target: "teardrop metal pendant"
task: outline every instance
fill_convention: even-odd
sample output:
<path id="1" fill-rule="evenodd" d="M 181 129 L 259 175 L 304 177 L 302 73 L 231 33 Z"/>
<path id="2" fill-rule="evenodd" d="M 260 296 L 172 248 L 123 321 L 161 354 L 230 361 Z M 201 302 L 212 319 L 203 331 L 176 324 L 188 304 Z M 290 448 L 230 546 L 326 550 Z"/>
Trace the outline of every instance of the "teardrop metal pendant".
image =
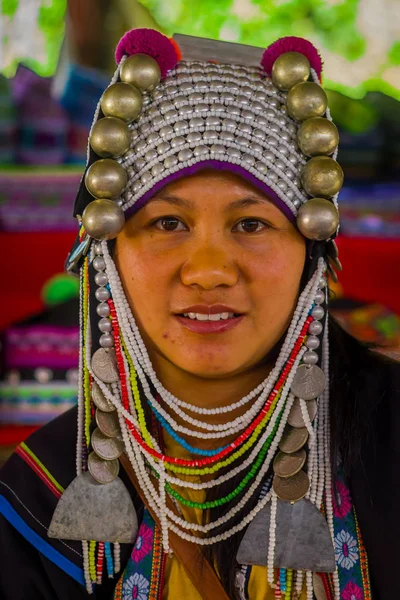
<path id="1" fill-rule="evenodd" d="M 111 483 L 101 484 L 96 481 L 88 471 L 73 480 L 61 497 L 54 512 L 47 535 L 52 538 L 71 540 L 89 540 L 104 542 L 133 543 L 136 538 L 138 527 L 136 511 L 128 491 L 120 478 L 114 479 Z"/>
<path id="2" fill-rule="evenodd" d="M 334 572 L 336 568 L 334 550 L 328 526 L 321 512 L 308 499 L 303 499 L 293 504 L 278 499 L 276 523 L 276 539 L 274 567 L 299 570 L 307 570 L 315 572 Z M 268 554 L 271 508 L 269 504 L 260 511 L 249 525 L 240 545 L 237 555 L 238 564 L 268 565 Z"/>

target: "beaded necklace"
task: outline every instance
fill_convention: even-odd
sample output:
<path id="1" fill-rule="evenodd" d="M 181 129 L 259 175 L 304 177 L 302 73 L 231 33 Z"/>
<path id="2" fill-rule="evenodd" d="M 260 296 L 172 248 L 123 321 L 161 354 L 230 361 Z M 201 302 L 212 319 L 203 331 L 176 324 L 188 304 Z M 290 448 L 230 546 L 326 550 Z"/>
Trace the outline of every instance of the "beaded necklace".
<path id="1" fill-rule="evenodd" d="M 244 509 L 264 480 L 269 471 L 295 400 L 291 387 L 299 364 L 314 364 L 319 341 L 313 333 L 321 332 L 320 321 L 325 314 L 321 304 L 326 301 L 324 270 L 324 262 L 321 258 L 317 269 L 301 295 L 276 364 L 265 381 L 242 399 L 227 407 L 205 409 L 188 404 L 169 393 L 158 380 L 124 294 L 119 276 L 108 250 L 107 243 L 95 244 L 90 259 L 97 272 L 106 275 L 96 279 L 104 285 L 99 288 L 107 292 L 95 295 L 100 302 L 107 305 L 119 375 L 118 380 L 110 386 L 104 383 L 91 366 L 91 324 L 86 311 L 82 316 L 85 346 L 83 368 L 90 380 L 98 386 L 107 401 L 117 409 L 124 447 L 151 508 L 160 520 L 164 551 L 169 552 L 168 531 L 173 531 L 188 541 L 204 545 L 210 545 L 227 539 L 247 526 L 264 506 L 271 502 L 273 524 L 276 519 L 277 496 L 271 488 L 238 524 L 233 522 L 238 512 Z M 316 506 L 330 483 L 325 454 L 328 443 L 327 391 L 321 395 L 317 419 L 312 424 L 305 401 L 300 400 L 301 411 L 310 436 L 310 452 L 307 470 L 310 482 L 307 496 Z M 161 425 L 182 447 L 195 455 L 192 459 L 169 457 L 162 452 L 155 437 L 147 427 L 139 384 L 154 415 Z M 226 505 L 235 500 L 235 505 L 219 518 L 202 525 L 188 522 L 165 505 L 167 493 L 179 505 L 205 510 Z M 244 471 L 244 475 L 229 493 L 212 501 L 194 502 L 185 498 L 174 486 L 185 487 L 205 491 L 227 481 Z M 247 406 L 250 400 L 254 401 L 242 416 L 218 425 L 208 424 L 187 414 L 186 410 L 200 414 L 229 414 L 234 408 Z M 182 438 L 181 433 L 203 439 L 221 439 L 222 445 L 212 451 L 199 451 Z M 184 481 L 175 475 L 214 475 L 227 466 L 231 467 L 227 473 L 205 482 Z M 273 565 L 275 541 L 273 525 L 271 529 L 268 559 L 269 566 Z M 282 574 L 281 587 L 291 588 L 291 582 L 298 579 L 297 575 L 284 578 Z M 323 342 L 323 368 L 327 366 L 327 342 Z M 188 427 L 179 425 L 173 417 L 174 413 L 186 421 Z M 332 531 L 332 511 L 327 503 L 327 519 Z M 230 444 L 223 444 L 223 439 L 234 433 L 236 437 Z M 87 289 L 88 260 L 82 280 Z M 222 527 L 223 531 L 215 535 L 211 531 Z M 86 401 L 86 423 L 89 414 Z M 268 572 L 274 573 L 273 566 Z"/>

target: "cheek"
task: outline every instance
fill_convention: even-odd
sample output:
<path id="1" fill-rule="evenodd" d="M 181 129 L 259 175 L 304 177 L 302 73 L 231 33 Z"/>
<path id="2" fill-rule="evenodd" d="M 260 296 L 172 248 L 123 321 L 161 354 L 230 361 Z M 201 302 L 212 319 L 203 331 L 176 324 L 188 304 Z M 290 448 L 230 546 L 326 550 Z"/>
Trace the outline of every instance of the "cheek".
<path id="1" fill-rule="evenodd" d="M 252 262 L 252 279 L 257 299 L 263 309 L 263 314 L 268 313 L 271 319 L 280 314 L 285 321 L 294 307 L 299 291 L 299 287 L 305 260 L 305 245 L 301 240 L 295 244 L 277 240 L 276 244 L 265 254 Z"/>

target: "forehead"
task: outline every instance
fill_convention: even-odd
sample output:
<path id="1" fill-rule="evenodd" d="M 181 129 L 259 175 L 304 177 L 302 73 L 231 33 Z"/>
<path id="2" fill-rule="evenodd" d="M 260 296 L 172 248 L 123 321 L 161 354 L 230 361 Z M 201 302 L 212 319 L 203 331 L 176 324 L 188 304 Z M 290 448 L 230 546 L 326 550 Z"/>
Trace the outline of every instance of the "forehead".
<path id="1" fill-rule="evenodd" d="M 189 176 L 185 176 L 169 183 L 155 193 L 151 200 L 170 194 L 184 195 L 189 194 L 198 194 L 204 196 L 215 196 L 216 192 L 225 194 L 224 196 L 250 195 L 261 200 L 270 201 L 269 197 L 241 176 L 226 170 L 204 169 Z"/>

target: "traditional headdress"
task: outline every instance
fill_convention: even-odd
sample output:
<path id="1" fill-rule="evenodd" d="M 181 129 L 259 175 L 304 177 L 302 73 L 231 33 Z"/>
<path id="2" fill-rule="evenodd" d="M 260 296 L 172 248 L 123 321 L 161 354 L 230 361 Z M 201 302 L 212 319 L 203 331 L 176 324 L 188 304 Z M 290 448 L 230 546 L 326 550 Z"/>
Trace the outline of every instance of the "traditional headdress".
<path id="1" fill-rule="evenodd" d="M 307 40 L 291 37 L 276 41 L 268 50 L 178 35 L 172 41 L 154 30 L 138 29 L 124 35 L 116 52 L 118 67 L 97 108 L 89 140 L 88 163 L 74 209 L 82 227 L 66 268 L 81 271 L 81 346 L 77 464 L 77 476 L 60 500 L 49 531 L 53 537 L 84 540 L 88 589 L 97 577 L 88 558 L 87 541 L 113 543 L 134 541 L 138 523 L 132 502 L 118 474 L 120 454 L 126 452 L 147 502 L 160 521 L 164 548 L 169 551 L 169 530 L 191 542 L 204 545 L 224 540 L 247 527 L 237 557 L 240 564 L 267 564 L 269 581 L 274 584 L 274 566 L 297 571 L 295 587 L 300 590 L 305 570 L 308 586 L 312 586 L 312 572 L 335 572 L 329 443 L 328 378 L 329 373 L 326 268 L 339 265 L 334 240 L 338 227 L 337 196 L 343 182 L 343 172 L 336 160 L 338 132 L 330 117 L 326 95 L 321 86 L 322 62 L 316 49 Z M 125 218 L 137 210 L 163 185 L 204 168 L 228 169 L 244 177 L 268 195 L 295 224 L 314 247 L 312 267 L 274 367 L 263 383 L 239 401 L 227 407 L 204 409 L 175 398 L 158 380 L 125 296 L 108 244 L 123 229 Z M 167 494 L 179 504 L 188 504 L 176 486 L 207 490 L 243 473 L 242 482 L 225 497 L 205 503 L 190 503 L 201 509 L 230 505 L 223 517 L 202 525 L 190 523 L 167 506 Z M 145 396 L 155 419 L 178 443 L 198 457 L 189 460 L 165 456 L 154 433 L 147 428 L 141 394 Z M 217 440 L 235 434 L 235 440 L 214 450 L 198 450 L 180 436 Z M 248 408 L 241 416 L 219 425 L 205 424 L 201 414 L 231 413 L 238 406 Z M 200 483 L 180 480 L 179 474 L 200 475 L 214 473 L 214 479 Z M 239 522 L 237 517 L 252 501 L 251 508 Z M 339 592 L 337 576 L 332 576 L 336 599 Z M 219 472 L 229 464 L 230 468 L 224 475 Z M 97 423 L 92 432 L 92 417 Z M 320 510 L 324 504 L 325 519 Z"/>

